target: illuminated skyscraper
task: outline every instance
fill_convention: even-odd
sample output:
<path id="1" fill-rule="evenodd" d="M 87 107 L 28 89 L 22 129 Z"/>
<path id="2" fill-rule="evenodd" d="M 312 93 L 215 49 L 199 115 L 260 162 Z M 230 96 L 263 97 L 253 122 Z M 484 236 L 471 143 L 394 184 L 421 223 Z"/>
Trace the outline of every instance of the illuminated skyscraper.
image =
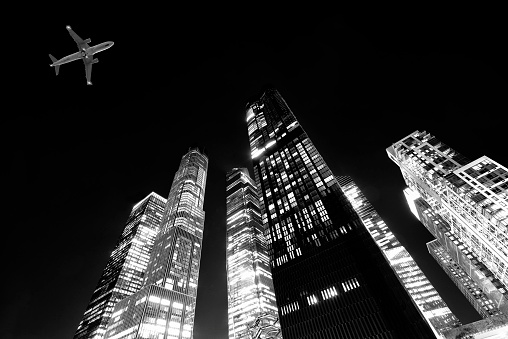
<path id="1" fill-rule="evenodd" d="M 383 337 L 388 338 L 432 338 L 434 333 L 419 312 L 375 242 L 343 193 L 336 179 L 300 125 L 284 100 L 276 90 L 270 88 L 257 100 L 247 105 L 246 117 L 255 179 L 261 203 L 262 222 L 269 247 L 270 262 L 283 339 L 302 338 L 310 339 Z"/>
<path id="2" fill-rule="evenodd" d="M 388 155 L 399 167 L 408 187 L 404 192 L 411 210 L 414 214 L 436 238 L 450 256 L 475 283 L 479 285 L 492 304 L 503 313 L 508 313 L 508 234 L 506 230 L 508 226 L 508 169 L 485 156 L 471 162 L 427 132 L 416 131 L 387 148 Z M 482 317 L 492 313 L 487 305 L 481 313 Z M 460 289 L 471 302 L 467 286 Z M 438 257 L 431 251 L 434 257 Z"/>
<path id="3" fill-rule="evenodd" d="M 443 246 L 436 239 L 426 244 L 427 245 L 429 252 L 443 269 L 450 278 L 482 317 L 485 318 L 502 313 L 496 305 L 482 289 L 480 285 L 475 282 L 464 270 Z"/>
<path id="4" fill-rule="evenodd" d="M 104 270 L 87 308 L 75 334 L 73 339 L 102 339 L 114 307 L 117 302 L 137 291 L 141 288 L 152 249 L 166 203 L 166 199 L 152 192 L 133 207 L 123 232 Z"/>
<path id="5" fill-rule="evenodd" d="M 159 231 L 155 239 L 147 270 L 143 287 L 137 292 L 117 303 L 107 328 L 105 338 L 110 339 L 141 338 L 192 338 L 198 279 L 205 214 L 203 208 L 208 162 L 208 157 L 197 149 L 191 149 L 183 156 L 169 193 Z"/>
<path id="6" fill-rule="evenodd" d="M 442 336 L 444 332 L 461 324 L 438 293 L 406 249 L 399 242 L 352 179 L 348 176 L 338 176 L 337 179 L 343 191 L 363 222 L 365 226 L 382 251 L 405 288 L 435 333 L 436 337 Z"/>
<path id="7" fill-rule="evenodd" d="M 270 313 L 277 318 L 277 309 L 273 287 L 266 242 L 264 237 L 258 198 L 255 183 L 250 177 L 247 168 L 235 168 L 226 175 L 227 240 L 226 260 L 227 264 L 228 299 L 228 326 L 230 339 L 250 339 L 249 327 L 259 315 Z M 277 322 L 275 328 L 279 327 Z"/>

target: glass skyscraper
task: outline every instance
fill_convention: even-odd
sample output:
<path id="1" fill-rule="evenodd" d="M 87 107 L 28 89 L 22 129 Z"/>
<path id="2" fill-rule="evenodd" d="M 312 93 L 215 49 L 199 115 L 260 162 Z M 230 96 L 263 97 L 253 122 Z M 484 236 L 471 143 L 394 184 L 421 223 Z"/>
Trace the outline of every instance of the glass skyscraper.
<path id="1" fill-rule="evenodd" d="M 433 338 L 433 331 L 419 312 L 375 242 L 342 191 L 336 179 L 278 91 L 270 88 L 257 100 L 247 105 L 246 118 L 255 179 L 261 203 L 261 216 L 265 234 L 269 247 L 270 262 L 283 339 L 302 338 L 310 339 L 375 337 L 382 338 Z"/>
<path id="2" fill-rule="evenodd" d="M 352 179 L 350 176 L 338 176 L 337 179 L 342 189 L 369 232 L 381 249 L 393 269 L 422 314 L 429 324 L 437 337 L 442 336 L 444 332 L 453 328 L 460 326 L 460 322 L 450 310 L 444 301 L 422 271 L 409 253 L 399 242 Z"/>
<path id="3" fill-rule="evenodd" d="M 100 279 L 87 308 L 75 334 L 73 339 L 103 339 L 108 322 L 113 312 L 113 308 L 117 302 L 137 291 L 141 288 L 154 242 L 166 203 L 166 199 L 153 192 L 133 207 L 124 229 Z"/>
<path id="4" fill-rule="evenodd" d="M 228 293 L 228 326 L 230 339 L 251 339 L 249 328 L 258 317 L 267 313 L 271 314 L 273 317 L 261 317 L 258 326 L 264 326 L 263 319 L 270 320 L 278 315 L 269 263 L 266 241 L 264 237 L 258 198 L 255 182 L 250 177 L 247 168 L 235 168 L 226 174 L 227 244 L 226 254 Z M 271 331 L 276 332 L 279 326 L 278 321 Z"/>
<path id="5" fill-rule="evenodd" d="M 208 163 L 208 157 L 197 149 L 189 149 L 188 153 L 183 156 L 178 170 L 175 175 L 169 194 L 158 233 L 155 239 L 152 253 L 149 260 L 143 287 L 137 292 L 117 303 L 107 328 L 105 338 L 110 339 L 143 338 L 160 338 L 177 339 L 192 338 L 198 281 L 205 213 L 203 209 Z"/>
<path id="6" fill-rule="evenodd" d="M 408 187 L 404 192 L 411 210 L 414 214 L 436 238 L 443 249 L 448 253 L 447 260 L 451 260 L 451 265 L 444 265 L 438 260 L 442 267 L 453 267 L 455 263 L 478 285 L 490 300 L 480 313 L 483 317 L 498 313 L 495 309 L 508 314 L 508 235 L 506 231 L 508 227 L 508 172 L 507 168 L 485 156 L 472 162 L 427 132 L 416 131 L 387 148 L 388 155 L 399 167 Z M 471 302 L 468 294 L 470 283 L 468 279 L 454 279 L 455 284 L 464 283 L 469 284 L 460 289 Z M 440 258 L 436 253 L 438 247 L 430 245 L 429 249 L 434 258 Z M 473 301 L 473 306 L 478 307 L 477 303 Z"/>

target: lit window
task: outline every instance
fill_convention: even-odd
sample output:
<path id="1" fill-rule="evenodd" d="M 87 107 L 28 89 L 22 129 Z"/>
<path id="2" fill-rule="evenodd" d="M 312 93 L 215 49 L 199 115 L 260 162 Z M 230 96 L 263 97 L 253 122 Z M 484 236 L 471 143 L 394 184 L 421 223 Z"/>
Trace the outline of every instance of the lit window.
<path id="1" fill-rule="evenodd" d="M 345 292 L 346 292 L 352 289 L 356 288 L 360 286 L 358 281 L 356 278 L 352 278 L 342 283 L 342 286 Z"/>
<path id="2" fill-rule="evenodd" d="M 167 332 L 169 335 L 173 335 L 178 336 L 180 334 L 180 330 L 177 328 L 168 328 Z"/>
<path id="3" fill-rule="evenodd" d="M 171 321 L 169 323 L 169 327 L 175 328 L 179 328 L 180 327 L 180 323 L 179 322 Z"/>
<path id="4" fill-rule="evenodd" d="M 326 289 L 321 291 L 321 293 L 324 301 L 325 300 L 326 300 L 333 297 L 338 295 L 336 288 L 333 286 L 331 287 Z"/>
<path id="5" fill-rule="evenodd" d="M 150 302 L 159 303 L 160 303 L 160 300 L 162 300 L 158 297 L 154 296 L 150 296 L 149 299 Z"/>
<path id="6" fill-rule="evenodd" d="M 316 304 L 318 301 L 317 297 L 314 295 L 309 295 L 311 296 L 307 296 L 307 300 L 310 306 L 311 305 Z"/>

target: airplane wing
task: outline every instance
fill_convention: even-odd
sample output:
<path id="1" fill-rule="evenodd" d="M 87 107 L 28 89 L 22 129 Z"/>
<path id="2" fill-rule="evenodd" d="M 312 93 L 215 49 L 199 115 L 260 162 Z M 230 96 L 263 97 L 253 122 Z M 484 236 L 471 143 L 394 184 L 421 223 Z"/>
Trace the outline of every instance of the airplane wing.
<path id="1" fill-rule="evenodd" d="M 92 85 L 91 78 L 92 68 L 93 62 L 94 64 L 93 57 L 93 56 L 88 57 L 90 58 L 83 58 L 83 59 L 85 66 L 86 77 L 87 81 L 87 85 Z"/>
<path id="2" fill-rule="evenodd" d="M 83 48 L 87 48 L 91 47 L 87 44 L 90 42 L 90 39 L 84 40 L 77 35 L 71 28 L 70 26 L 66 26 L 67 29 L 69 33 L 73 39 L 77 44 L 79 49 L 82 50 Z"/>

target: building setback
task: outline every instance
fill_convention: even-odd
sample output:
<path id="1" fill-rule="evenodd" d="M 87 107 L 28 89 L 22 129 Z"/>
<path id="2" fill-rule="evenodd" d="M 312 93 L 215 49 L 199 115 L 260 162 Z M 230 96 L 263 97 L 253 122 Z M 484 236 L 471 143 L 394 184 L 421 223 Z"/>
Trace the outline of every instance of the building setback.
<path id="1" fill-rule="evenodd" d="M 247 168 L 235 168 L 226 174 L 226 204 L 227 216 L 226 253 L 228 293 L 228 326 L 230 339 L 250 339 L 250 328 L 258 317 L 268 313 L 277 318 L 277 309 L 273 287 L 266 242 L 264 237 L 258 198 L 255 182 L 250 177 Z M 278 321 L 270 332 L 277 332 L 280 328 Z M 263 326 L 267 324 L 261 322 L 257 325 Z M 261 317 L 262 320 L 269 317 Z"/>
<path id="2" fill-rule="evenodd" d="M 146 338 L 192 338 L 194 321 L 205 212 L 203 208 L 208 162 L 208 157 L 197 149 L 189 149 L 188 153 L 183 156 L 178 170 L 175 175 L 166 204 L 159 231 L 155 239 L 146 274 L 143 287 L 137 292 L 117 303 L 106 331 L 105 339 Z"/>
<path id="3" fill-rule="evenodd" d="M 261 202 L 262 221 L 269 247 L 270 262 L 283 338 L 287 339 L 298 338 L 310 339 L 383 337 L 388 338 L 433 338 L 434 334 L 401 284 L 382 252 L 361 221 L 341 189 L 336 179 L 278 91 L 270 88 L 257 100 L 247 105 L 246 117 L 255 179 Z"/>
<path id="4" fill-rule="evenodd" d="M 103 339 L 108 322 L 113 312 L 113 308 L 117 302 L 137 291 L 141 288 L 152 249 L 166 203 L 166 199 L 152 192 L 133 207 L 121 236 L 118 241 L 103 272 L 95 291 L 74 336 L 74 339 Z"/>
<path id="5" fill-rule="evenodd" d="M 408 187 L 404 191 L 411 211 L 434 236 L 442 247 L 430 246 L 429 250 L 451 278 L 456 276 L 450 273 L 453 265 L 443 265 L 441 258 L 446 257 L 456 263 L 471 279 L 453 279 L 456 284 L 467 284 L 459 288 L 478 311 L 478 303 L 483 303 L 480 315 L 484 317 L 502 313 L 508 313 L 508 234 L 506 230 L 508 226 L 508 169 L 484 155 L 472 162 L 427 132 L 416 131 L 387 148 L 388 157 L 398 165 Z M 470 280 L 474 281 L 483 291 L 482 298 L 470 298 L 471 285 Z M 441 248 L 450 255 L 437 254 Z M 482 301 L 484 295 L 491 301 Z M 459 272 L 455 266 L 455 272 Z"/>
<path id="6" fill-rule="evenodd" d="M 464 295 L 482 317 L 485 318 L 500 314 L 503 314 L 499 309 L 483 290 L 480 285 L 475 282 L 457 262 L 443 246 L 436 239 L 427 243 L 427 245 L 429 252 L 436 261 Z"/>
<path id="7" fill-rule="evenodd" d="M 432 328 L 436 337 L 441 337 L 444 332 L 461 325 L 460 321 L 457 318 L 450 310 L 442 298 L 406 249 L 399 242 L 350 176 L 338 176 L 337 179 L 340 186 L 367 229 L 380 248 L 406 290 L 411 297 L 423 316 Z"/>
<path id="8" fill-rule="evenodd" d="M 508 338 L 508 315 L 504 314 L 497 315 L 468 324 L 449 330 L 445 335 L 445 339 L 503 339 Z"/>

